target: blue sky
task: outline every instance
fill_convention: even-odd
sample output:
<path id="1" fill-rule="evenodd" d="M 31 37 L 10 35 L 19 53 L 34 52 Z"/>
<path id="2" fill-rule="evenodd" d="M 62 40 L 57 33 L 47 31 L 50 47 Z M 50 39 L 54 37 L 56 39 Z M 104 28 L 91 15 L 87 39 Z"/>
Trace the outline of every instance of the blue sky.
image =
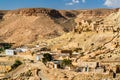
<path id="1" fill-rule="evenodd" d="M 0 0 L 0 10 L 8 10 L 20 8 L 38 8 L 42 7 L 47 8 L 62 9 L 84 9 L 99 8 L 116 8 L 120 7 L 120 0 Z"/>

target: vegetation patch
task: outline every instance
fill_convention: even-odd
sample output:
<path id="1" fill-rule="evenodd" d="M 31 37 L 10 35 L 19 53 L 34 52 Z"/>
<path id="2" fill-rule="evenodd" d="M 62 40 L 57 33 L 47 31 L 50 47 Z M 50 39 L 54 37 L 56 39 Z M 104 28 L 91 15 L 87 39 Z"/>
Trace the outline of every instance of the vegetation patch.
<path id="1" fill-rule="evenodd" d="M 14 70 L 15 69 L 23 63 L 19 60 L 15 60 L 14 64 L 11 66 L 11 70 Z"/>

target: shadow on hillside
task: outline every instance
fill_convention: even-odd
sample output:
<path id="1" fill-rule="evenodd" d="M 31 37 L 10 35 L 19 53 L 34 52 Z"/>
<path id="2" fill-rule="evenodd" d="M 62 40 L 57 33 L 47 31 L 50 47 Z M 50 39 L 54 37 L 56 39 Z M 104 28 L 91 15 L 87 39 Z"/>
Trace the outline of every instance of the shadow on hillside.
<path id="1" fill-rule="evenodd" d="M 4 14 L 2 13 L 0 13 L 0 19 L 2 19 Z"/>
<path id="2" fill-rule="evenodd" d="M 8 49 L 12 47 L 14 44 L 15 43 L 0 43 L 0 48 Z"/>

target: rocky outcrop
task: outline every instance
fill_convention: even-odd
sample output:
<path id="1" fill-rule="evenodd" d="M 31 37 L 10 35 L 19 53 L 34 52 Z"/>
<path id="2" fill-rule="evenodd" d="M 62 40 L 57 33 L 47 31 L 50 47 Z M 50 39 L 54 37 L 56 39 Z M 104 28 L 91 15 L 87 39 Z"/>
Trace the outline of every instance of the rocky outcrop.
<path id="1" fill-rule="evenodd" d="M 40 15 L 48 16 L 52 18 L 65 18 L 59 13 L 60 12 L 54 9 L 40 8 L 23 8 L 25 9 L 21 9 L 13 10 L 8 12 L 5 18 L 13 15 L 17 15 L 28 16 L 42 16 Z"/>
<path id="2" fill-rule="evenodd" d="M 3 20 L 0 25 L 0 39 L 6 41 L 4 42 L 17 43 L 19 45 L 35 42 L 38 40 L 45 38 L 43 39 L 49 39 L 57 37 L 61 35 L 66 32 L 72 31 L 73 27 L 72 27 L 74 24 L 74 22 L 71 22 L 73 21 L 66 18 L 63 16 L 62 15 L 58 10 L 51 9 L 39 8 L 29 8 L 27 9 L 20 9 L 9 11 L 8 12 L 3 18 Z M 66 26 L 67 25 L 69 26 Z"/>
<path id="3" fill-rule="evenodd" d="M 99 10 L 101 11 L 95 11 L 97 12 L 93 11 L 89 11 L 85 14 L 82 15 L 83 16 L 87 17 L 89 18 L 85 18 L 85 19 L 81 17 L 81 15 L 82 14 L 78 15 L 78 16 L 75 20 L 75 21 L 77 24 L 77 26 L 76 26 L 74 31 L 79 33 L 84 32 L 92 31 L 101 32 L 99 31 L 103 32 L 108 31 L 114 31 L 112 32 L 118 31 L 119 27 L 118 28 L 119 23 L 120 19 L 119 21 L 120 17 L 120 13 L 119 9 L 115 9 L 110 11 L 108 9 L 108 12 L 106 12 Z M 109 12 L 111 13 L 108 13 Z"/>
<path id="4" fill-rule="evenodd" d="M 115 21 L 114 17 L 113 19 L 109 19 L 109 16 L 106 20 L 105 18 L 109 15 L 114 16 L 116 11 L 117 13 L 119 9 L 104 9 L 86 10 L 60 10 L 41 8 L 23 8 L 25 9 L 20 9 L 8 11 L 2 18 L 3 18 L 0 24 L 0 40 L 11 43 L 16 43 L 20 45 L 25 44 L 36 42 L 42 39 L 51 39 L 62 35 L 73 30 L 79 33 L 89 31 L 103 31 L 109 30 L 109 31 L 113 30 L 113 26 L 116 23 L 112 24 L 111 24 L 114 19 Z M 110 22 L 111 21 L 110 25 L 108 22 Z M 114 27 L 116 30 L 117 28 Z"/>
<path id="5" fill-rule="evenodd" d="M 97 20 L 99 18 L 103 18 L 111 14 L 112 13 L 116 12 L 120 9 L 93 9 L 91 10 L 81 10 L 79 16 L 78 14 L 79 19 L 83 20 L 94 19 L 92 20 Z"/>
<path id="6" fill-rule="evenodd" d="M 2 20 L 3 16 L 9 11 L 5 10 L 0 10 L 0 20 Z"/>

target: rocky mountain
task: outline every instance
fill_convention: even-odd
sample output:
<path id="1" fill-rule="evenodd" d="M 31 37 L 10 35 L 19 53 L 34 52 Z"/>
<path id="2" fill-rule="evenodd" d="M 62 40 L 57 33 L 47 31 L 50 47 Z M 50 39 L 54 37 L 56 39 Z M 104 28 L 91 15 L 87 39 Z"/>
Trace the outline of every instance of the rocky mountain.
<path id="1" fill-rule="evenodd" d="M 62 15 L 59 11 L 52 9 L 36 8 L 38 9 L 34 8 L 29 8 L 31 9 L 20 9 L 6 12 L 8 13 L 6 14 L 2 17 L 2 20 L 0 24 L 0 39 L 2 39 L 6 42 L 13 43 L 17 43 L 19 45 L 30 43 L 31 43 L 39 39 L 49 38 L 53 38 L 61 35 L 66 32 L 68 32 L 72 30 L 74 25 L 75 25 L 74 21 L 71 19 L 74 17 L 69 16 L 67 17 Z M 67 25 L 69 26 L 64 26 Z"/>
<path id="2" fill-rule="evenodd" d="M 56 38 L 60 39 L 63 35 L 64 36 L 70 40 L 71 40 L 72 36 L 71 38 L 70 36 L 74 35 L 75 40 L 76 39 L 75 43 L 82 39 L 84 39 L 85 36 L 84 35 L 86 34 L 80 34 L 81 32 L 85 32 L 89 31 L 90 34 L 85 33 L 87 34 L 86 35 L 90 35 L 94 34 L 92 32 L 95 32 L 107 30 L 106 26 L 110 26 L 110 31 L 113 27 L 116 28 L 113 24 L 109 19 L 112 19 L 113 22 L 113 19 L 108 17 L 116 16 L 117 17 L 116 15 L 119 10 L 120 9 L 102 9 L 84 10 L 59 10 L 43 8 L 23 8 L 25 9 L 20 9 L 8 11 L 0 11 L 1 16 L 0 29 L 0 40 L 1 40 L 5 41 L 3 42 L 14 43 L 19 46 L 25 44 L 33 43 L 33 42 L 37 44 L 38 43 L 40 43 L 40 41 L 45 41 L 45 39 L 50 40 L 48 41 L 49 43 L 52 39 L 54 43 L 54 40 L 55 40 L 56 44 L 53 46 L 60 45 L 62 46 L 60 47 L 65 47 L 64 45 L 57 43 Z M 63 43 L 67 43 L 67 45 L 70 45 L 74 43 L 75 42 L 68 43 L 68 41 L 63 39 L 62 38 Z M 74 33 L 80 33 L 76 35 L 82 36 L 79 38 L 81 39 L 77 39 L 80 37 L 75 36 Z M 52 43 L 48 45 L 50 46 L 54 44 Z M 91 40 L 90 36 L 88 36 L 90 40 Z M 95 33 L 96 37 L 97 35 L 97 33 Z M 116 24 L 116 20 L 115 22 L 114 20 L 115 24 Z M 115 29 L 114 29 L 115 31 L 117 30 Z M 110 23 L 109 25 L 107 24 Z M 85 39 L 87 39 L 86 37 Z M 73 39 L 72 41 L 74 41 Z"/>
<path id="3" fill-rule="evenodd" d="M 84 17 L 83 14 L 84 11 L 79 13 L 74 20 L 75 20 L 76 24 L 77 23 L 75 27 L 72 31 L 61 36 L 56 38 L 45 41 L 48 45 L 49 46 L 54 50 L 59 48 L 62 49 L 72 49 L 73 51 L 77 51 L 76 50 L 83 54 L 85 56 L 81 59 L 91 59 L 93 58 L 98 60 L 101 59 L 106 59 L 113 60 L 117 59 L 118 56 L 120 56 L 120 22 L 120 11 L 119 9 L 115 9 L 106 11 L 99 9 L 97 11 L 101 11 L 99 15 L 95 15 L 96 12 L 96 10 L 92 12 L 94 14 L 90 14 L 88 15 L 89 10 L 85 10 Z M 111 55 L 113 57 L 108 57 Z"/>
<path id="4" fill-rule="evenodd" d="M 83 10 L 58 10 L 42 8 L 26 8 L 24 9 L 20 9 L 8 11 L 0 11 L 0 42 L 15 43 L 15 46 L 19 46 L 29 44 L 34 44 L 34 45 L 38 44 L 42 45 L 42 43 L 45 43 L 47 47 L 50 47 L 52 51 L 63 49 L 64 50 L 71 50 L 76 53 L 76 52 L 79 53 L 75 59 L 72 63 L 76 63 L 83 60 L 87 61 L 91 60 L 98 61 L 105 61 L 103 60 L 110 61 L 119 61 L 120 59 L 120 9 L 103 9 Z M 17 80 L 18 79 L 24 79 L 28 78 L 30 80 L 35 80 L 39 79 L 46 80 L 57 80 L 55 79 L 62 80 L 88 80 L 88 79 L 92 80 L 94 76 L 98 80 L 102 78 L 100 77 L 110 77 L 109 75 L 105 75 L 101 74 L 101 75 L 92 74 L 86 75 L 82 74 L 82 76 L 75 72 L 58 69 L 49 69 L 44 65 L 40 62 L 41 63 L 34 63 L 24 64 L 20 66 L 15 70 L 14 70 L 4 77 L 8 78 L 10 76 L 12 77 L 8 79 L 11 79 L 13 78 Z M 12 61 L 14 60 L 11 57 Z M 35 73 L 39 73 L 40 74 L 35 74 Z M 31 76 L 29 73 L 32 74 Z"/>

